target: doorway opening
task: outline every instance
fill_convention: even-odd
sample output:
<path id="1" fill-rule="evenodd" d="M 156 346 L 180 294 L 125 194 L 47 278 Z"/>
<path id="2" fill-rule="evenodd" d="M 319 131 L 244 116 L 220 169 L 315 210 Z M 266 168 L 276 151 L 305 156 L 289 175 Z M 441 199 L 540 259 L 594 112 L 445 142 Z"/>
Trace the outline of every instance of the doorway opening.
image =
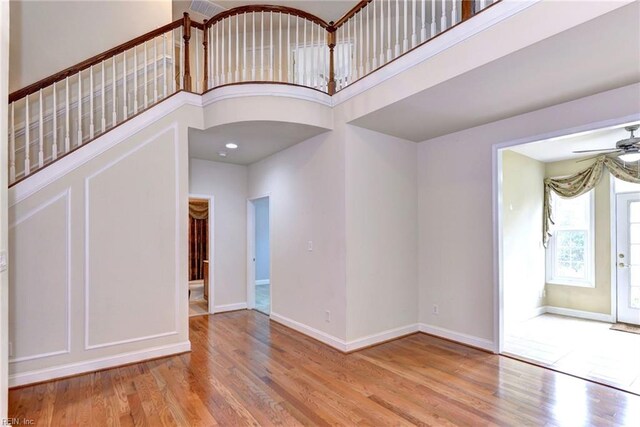
<path id="1" fill-rule="evenodd" d="M 640 327 L 640 185 L 616 179 L 613 172 L 620 176 L 616 164 L 603 163 L 603 155 L 630 171 L 631 177 L 640 176 L 640 158 L 617 157 L 616 143 L 628 137 L 628 132 L 621 125 L 582 133 L 505 147 L 497 150 L 498 276 L 498 305 L 499 351 L 503 354 L 640 395 Z M 589 174 L 584 170 L 592 170 L 594 179 L 575 185 L 577 178 Z"/>
<path id="2" fill-rule="evenodd" d="M 210 286 L 211 268 L 212 204 L 212 199 L 205 197 L 191 196 L 189 200 L 189 219 L 188 234 L 189 248 L 188 255 L 189 317 L 210 314 L 211 291 Z"/>
<path id="3" fill-rule="evenodd" d="M 269 197 L 262 197 L 249 201 L 249 207 L 250 228 L 248 231 L 250 243 L 249 248 L 250 263 L 249 266 L 249 285 L 248 287 L 250 307 L 269 316 L 271 312 L 271 296 L 272 292 L 270 248 L 270 201 Z"/>

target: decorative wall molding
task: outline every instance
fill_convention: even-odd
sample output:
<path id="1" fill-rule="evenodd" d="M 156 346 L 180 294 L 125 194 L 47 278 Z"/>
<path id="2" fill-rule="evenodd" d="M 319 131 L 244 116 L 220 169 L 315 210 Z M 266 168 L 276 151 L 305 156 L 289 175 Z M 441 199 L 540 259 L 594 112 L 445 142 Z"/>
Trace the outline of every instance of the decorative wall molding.
<path id="1" fill-rule="evenodd" d="M 65 319 L 66 327 L 65 348 L 58 351 L 40 353 L 32 355 L 8 359 L 10 364 L 45 358 L 51 357 L 64 354 L 69 354 L 71 351 L 71 188 L 67 187 L 64 191 L 42 203 L 37 208 L 33 209 L 19 219 L 10 224 L 9 229 L 12 229 L 62 199 L 66 200 L 65 213 L 66 236 L 65 241 L 66 273 L 66 296 Z"/>
<path id="2" fill-rule="evenodd" d="M 179 247 L 180 219 L 180 211 L 178 149 L 179 129 L 178 124 L 175 122 L 159 131 L 135 147 L 108 163 L 85 178 L 84 183 L 85 194 L 84 203 L 85 224 L 84 231 L 84 297 L 84 350 L 89 350 L 142 341 L 150 340 L 178 334 L 180 306 L 179 287 L 183 284 L 179 277 L 180 271 L 180 251 Z M 89 308 L 90 298 L 90 270 L 89 266 L 90 260 L 89 240 L 90 232 L 90 181 L 97 176 L 154 142 L 161 136 L 169 132 L 173 134 L 174 161 L 175 197 L 175 227 L 174 246 L 175 250 L 174 254 L 176 275 L 175 279 L 175 309 L 173 330 L 155 334 L 98 344 L 90 344 L 89 328 L 90 314 Z"/>
<path id="3" fill-rule="evenodd" d="M 14 374 L 9 375 L 9 386 L 13 387 L 56 379 L 84 373 L 93 372 L 114 367 L 177 354 L 187 352 L 191 350 L 191 345 L 189 341 L 185 341 L 180 343 L 154 347 L 142 350 L 124 353 L 113 356 L 100 358 L 57 366 L 43 369 Z"/>
<path id="4" fill-rule="evenodd" d="M 489 340 L 462 333 L 439 327 L 421 323 L 419 326 L 421 332 L 443 338 L 465 344 L 469 346 L 478 348 L 492 352 L 495 352 L 495 345 L 494 341 Z"/>

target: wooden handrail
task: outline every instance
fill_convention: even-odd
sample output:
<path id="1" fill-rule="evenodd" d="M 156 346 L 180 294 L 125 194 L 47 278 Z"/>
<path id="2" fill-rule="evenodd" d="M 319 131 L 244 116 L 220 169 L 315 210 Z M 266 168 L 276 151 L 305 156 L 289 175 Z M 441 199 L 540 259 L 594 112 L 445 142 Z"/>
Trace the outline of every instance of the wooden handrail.
<path id="1" fill-rule="evenodd" d="M 64 80 L 66 77 L 74 75 L 112 57 L 143 43 L 176 28 L 180 27 L 184 23 L 182 18 L 171 23 L 156 29 L 88 59 L 55 74 L 14 92 L 9 95 L 9 103 L 16 101 L 37 92 L 41 89 L 48 87 L 57 82 Z"/>
<path id="2" fill-rule="evenodd" d="M 330 26 L 326 21 L 312 14 L 298 9 L 285 6 L 273 5 L 249 5 L 238 7 L 224 11 L 214 16 L 207 21 L 206 20 L 205 26 L 209 27 L 226 18 L 240 14 L 254 12 L 280 12 L 282 13 L 300 17 L 306 19 L 315 23 L 326 29 Z"/>
<path id="3" fill-rule="evenodd" d="M 342 26 L 346 22 L 350 19 L 357 13 L 364 8 L 374 0 L 362 0 L 350 10 L 333 25 L 334 31 Z"/>

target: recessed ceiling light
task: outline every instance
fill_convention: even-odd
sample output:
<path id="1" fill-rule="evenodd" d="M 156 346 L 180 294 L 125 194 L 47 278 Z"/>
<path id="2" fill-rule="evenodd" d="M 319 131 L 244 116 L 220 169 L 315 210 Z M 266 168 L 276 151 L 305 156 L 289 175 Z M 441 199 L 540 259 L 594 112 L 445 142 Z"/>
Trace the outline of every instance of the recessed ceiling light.
<path id="1" fill-rule="evenodd" d="M 238 145 L 234 143 L 228 143 L 224 146 L 226 146 L 226 148 L 231 149 L 237 149 L 238 147 Z"/>
<path id="2" fill-rule="evenodd" d="M 218 152 L 218 155 L 221 157 L 225 157 L 227 156 L 227 152 L 223 151 Z"/>

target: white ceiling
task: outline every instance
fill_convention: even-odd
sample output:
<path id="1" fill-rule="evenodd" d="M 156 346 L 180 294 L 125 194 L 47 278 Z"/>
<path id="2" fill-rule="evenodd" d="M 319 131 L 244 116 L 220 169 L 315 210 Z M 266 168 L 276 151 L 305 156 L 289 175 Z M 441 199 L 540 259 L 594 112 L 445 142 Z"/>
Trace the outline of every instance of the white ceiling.
<path id="1" fill-rule="evenodd" d="M 640 82 L 640 2 L 635 2 L 603 16 L 526 48 L 429 89 L 416 94 L 355 120 L 352 124 L 418 142 L 576 99 L 586 96 Z"/>
<path id="2" fill-rule="evenodd" d="M 228 9 L 246 5 L 257 4 L 282 5 L 299 9 L 317 16 L 328 22 L 331 21 L 336 21 L 358 3 L 356 0 L 277 0 L 273 1 L 269 0 L 251 1 L 217 0 L 213 0 L 213 3 Z M 173 15 L 175 20 L 181 17 L 183 12 L 189 12 L 190 0 L 173 0 Z"/>
<path id="3" fill-rule="evenodd" d="M 249 121 L 217 126 L 205 130 L 189 129 L 189 157 L 199 159 L 244 165 L 249 165 L 284 149 L 327 131 L 327 129 L 306 125 L 281 122 Z M 240 147 L 234 150 L 226 149 L 225 145 L 231 142 L 236 144 Z M 219 155 L 220 150 L 227 152 L 227 156 L 223 157 Z"/>
<path id="4" fill-rule="evenodd" d="M 571 159 L 586 158 L 598 155 L 598 153 L 586 154 L 577 154 L 572 152 L 580 150 L 609 149 L 614 148 L 617 141 L 628 138 L 630 136 L 629 132 L 624 129 L 625 124 L 617 127 L 604 129 L 586 133 L 576 134 L 564 137 L 545 140 L 521 145 L 509 148 L 509 150 L 516 152 L 536 160 L 544 162 L 550 162 Z"/>

